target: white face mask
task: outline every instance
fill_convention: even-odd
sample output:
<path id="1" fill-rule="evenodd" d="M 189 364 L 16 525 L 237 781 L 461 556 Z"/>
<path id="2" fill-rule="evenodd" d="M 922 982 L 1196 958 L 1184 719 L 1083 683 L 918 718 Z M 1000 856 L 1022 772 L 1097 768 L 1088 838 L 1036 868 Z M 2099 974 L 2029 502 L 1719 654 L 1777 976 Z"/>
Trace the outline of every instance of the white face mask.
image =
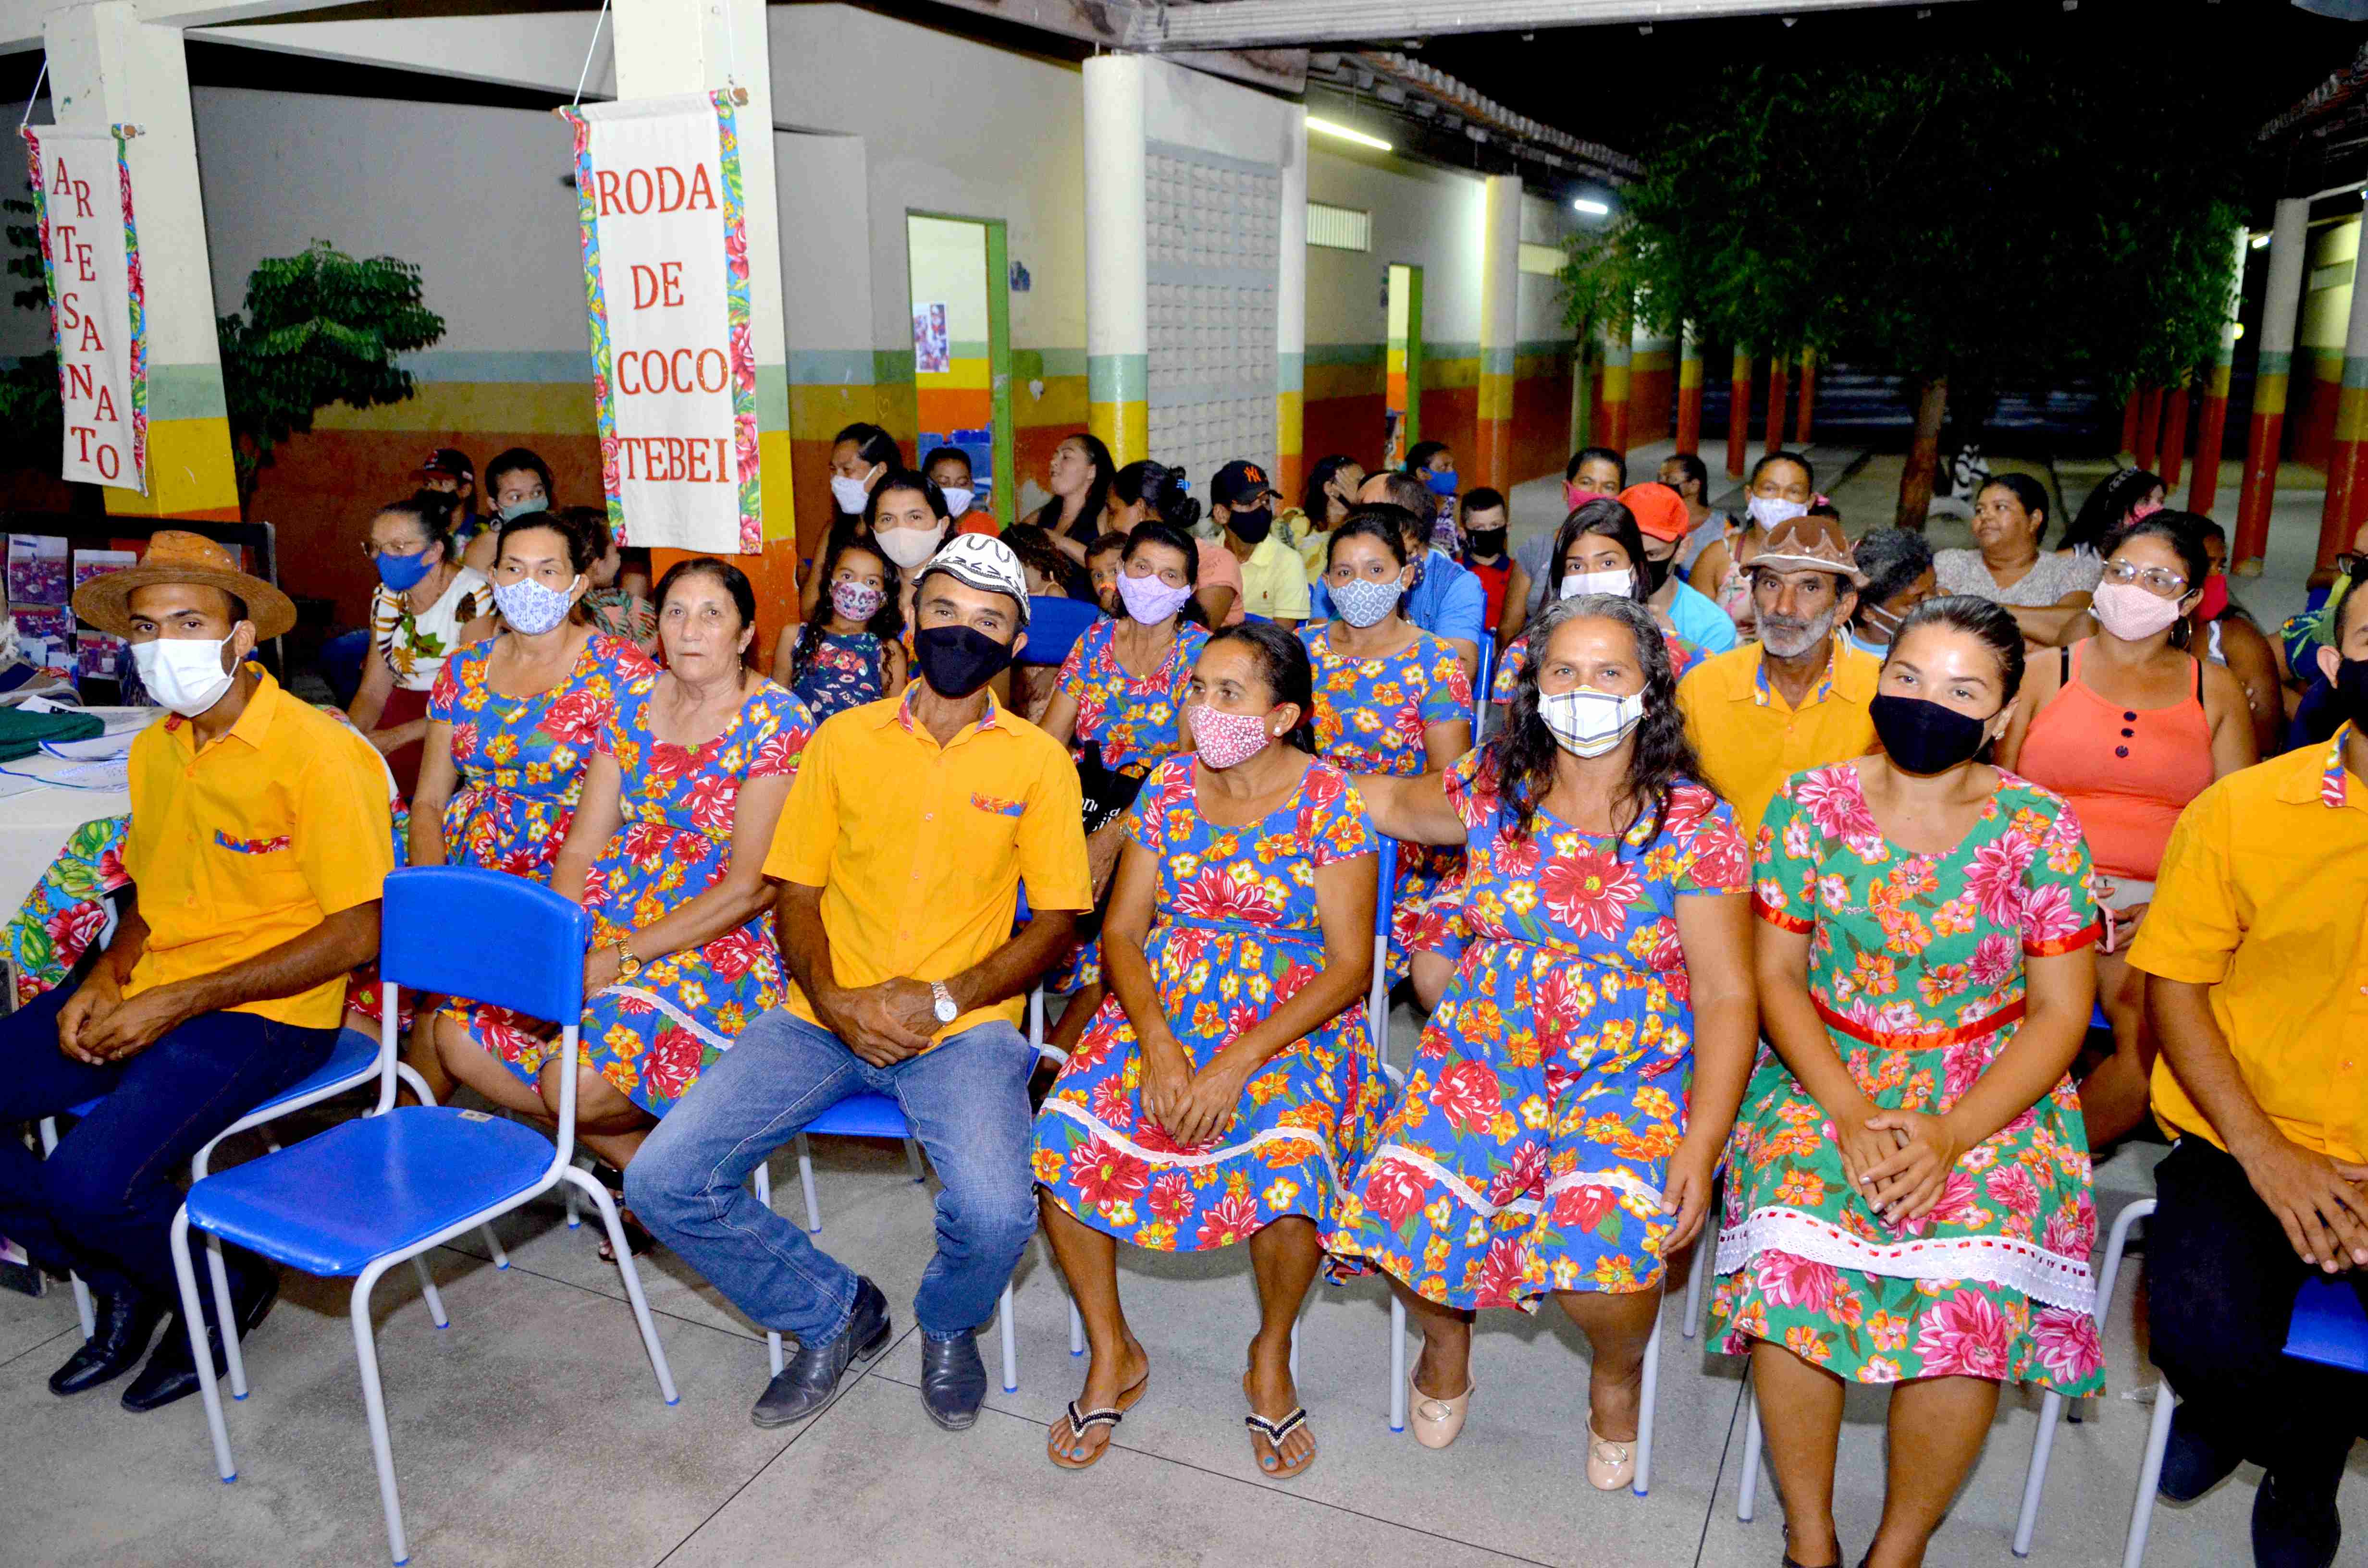
<path id="1" fill-rule="evenodd" d="M 1624 598 L 1632 597 L 1634 581 L 1633 570 L 1623 568 L 1612 571 L 1592 572 L 1567 572 L 1562 580 L 1560 597 L 1565 599 L 1588 594 L 1598 594 Z"/>
<path id="2" fill-rule="evenodd" d="M 218 703 L 233 683 L 233 672 L 222 668 L 222 651 L 232 639 L 207 641 L 159 638 L 131 645 L 134 665 L 142 685 L 163 706 L 185 718 L 195 718 Z"/>
<path id="3" fill-rule="evenodd" d="M 940 489 L 948 507 L 950 517 L 958 518 L 966 514 L 974 500 L 974 491 L 969 488 L 951 487 Z"/>
<path id="4" fill-rule="evenodd" d="M 883 464 L 875 464 L 873 469 L 859 479 L 835 474 L 830 483 L 835 502 L 839 511 L 852 515 L 860 515 L 868 499 L 870 481 L 885 468 Z"/>
<path id="5" fill-rule="evenodd" d="M 1564 750 L 1580 757 L 1599 756 L 1615 748 L 1640 722 L 1645 707 L 1642 691 L 1622 698 L 1580 687 L 1565 692 L 1539 696 L 1539 714 Z"/>
<path id="6" fill-rule="evenodd" d="M 1760 526 L 1763 530 L 1771 531 L 1785 522 L 1806 515 L 1809 508 L 1806 504 L 1782 498 L 1754 495 L 1748 502 L 1747 510 L 1751 520 Z"/>
<path id="7" fill-rule="evenodd" d="M 943 539 L 942 530 L 934 528 L 894 528 L 876 531 L 873 539 L 900 569 L 908 572 L 927 562 L 934 555 Z"/>

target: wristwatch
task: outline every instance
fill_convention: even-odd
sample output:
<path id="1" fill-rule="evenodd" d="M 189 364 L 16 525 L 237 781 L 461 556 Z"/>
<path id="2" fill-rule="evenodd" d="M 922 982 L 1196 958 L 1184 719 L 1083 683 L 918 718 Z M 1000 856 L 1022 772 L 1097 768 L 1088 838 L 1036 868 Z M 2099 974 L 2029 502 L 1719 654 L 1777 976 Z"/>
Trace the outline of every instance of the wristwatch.
<path id="1" fill-rule="evenodd" d="M 643 966 L 643 961 L 632 953 L 625 940 L 620 939 L 613 945 L 619 960 L 619 981 L 630 982 L 636 978 Z"/>
<path id="2" fill-rule="evenodd" d="M 934 997 L 934 1012 L 937 1018 L 941 1024 L 951 1024 L 959 1017 L 959 1009 L 950 991 L 942 982 L 930 982 L 930 989 Z"/>

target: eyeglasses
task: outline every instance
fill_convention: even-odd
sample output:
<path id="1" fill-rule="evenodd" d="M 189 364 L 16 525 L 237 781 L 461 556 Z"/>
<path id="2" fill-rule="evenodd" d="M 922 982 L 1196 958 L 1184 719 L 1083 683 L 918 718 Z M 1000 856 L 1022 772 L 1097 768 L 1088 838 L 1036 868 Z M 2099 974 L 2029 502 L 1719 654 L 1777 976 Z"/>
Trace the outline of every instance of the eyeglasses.
<path id="1" fill-rule="evenodd" d="M 375 541 L 365 540 L 359 544 L 360 551 L 365 560 L 375 562 L 381 554 L 393 555 L 399 559 L 406 559 L 422 554 L 428 546 L 424 540 L 406 550 L 382 550 Z"/>
<path id="2" fill-rule="evenodd" d="M 2187 581 L 2180 574 L 2158 566 L 2140 567 L 2126 562 L 2112 562 L 2106 564 L 2103 573 L 2103 580 L 2117 585 L 2141 584 L 2150 592 L 2164 597 L 2178 597 L 2185 591 Z"/>

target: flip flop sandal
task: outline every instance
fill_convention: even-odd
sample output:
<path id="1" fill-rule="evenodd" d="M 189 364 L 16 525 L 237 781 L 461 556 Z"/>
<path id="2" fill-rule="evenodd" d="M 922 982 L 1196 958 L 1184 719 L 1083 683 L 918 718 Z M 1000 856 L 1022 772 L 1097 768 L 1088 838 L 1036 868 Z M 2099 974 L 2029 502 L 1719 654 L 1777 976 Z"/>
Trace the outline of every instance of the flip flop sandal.
<path id="1" fill-rule="evenodd" d="M 1097 1426 L 1114 1428 L 1141 1399 L 1149 1381 L 1147 1372 L 1144 1379 L 1121 1392 L 1114 1406 L 1089 1412 L 1082 1411 L 1075 1399 L 1067 1403 L 1065 1416 L 1071 1437 L 1057 1445 L 1048 1444 L 1047 1455 L 1058 1467 L 1073 1470 L 1090 1469 L 1110 1450 L 1110 1438 L 1081 1459 L 1071 1459 L 1064 1450 L 1074 1443 L 1083 1441 L 1087 1430 Z"/>
<path id="2" fill-rule="evenodd" d="M 1260 1461 L 1260 1471 L 1277 1479 L 1290 1479 L 1304 1472 L 1314 1462 L 1316 1455 L 1312 1454 L 1295 1468 L 1286 1468 L 1287 1462 L 1283 1457 L 1283 1445 L 1289 1436 L 1307 1424 L 1307 1411 L 1302 1404 L 1279 1421 L 1270 1422 L 1252 1411 L 1245 1418 L 1247 1426 L 1255 1433 L 1265 1437 L 1272 1450 L 1276 1462 L 1271 1470 Z M 1253 1442 L 1253 1456 L 1257 1458 L 1256 1446 Z"/>

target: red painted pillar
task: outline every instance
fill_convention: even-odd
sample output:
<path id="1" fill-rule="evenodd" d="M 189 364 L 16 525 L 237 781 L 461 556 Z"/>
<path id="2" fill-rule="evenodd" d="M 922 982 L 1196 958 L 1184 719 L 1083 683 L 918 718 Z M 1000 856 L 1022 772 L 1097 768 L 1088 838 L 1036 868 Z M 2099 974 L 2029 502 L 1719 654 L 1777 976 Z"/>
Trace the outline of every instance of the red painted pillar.
<path id="1" fill-rule="evenodd" d="M 2119 451 L 2135 453 L 2142 415 L 2143 389 L 2134 385 L 2125 403 Z"/>
<path id="2" fill-rule="evenodd" d="M 1794 449 L 1804 451 L 1810 446 L 1816 360 L 1815 351 L 1804 348 L 1800 359 L 1799 386 L 1793 433 Z"/>
<path id="3" fill-rule="evenodd" d="M 2306 250 L 2308 199 L 2289 197 L 2277 202 L 2271 234 L 2260 335 L 2248 419 L 2245 465 L 2231 556 L 2231 572 L 2249 575 L 2260 573 L 2274 500 Z"/>
<path id="4" fill-rule="evenodd" d="M 2165 415 L 2160 458 L 2167 493 L 2175 490 L 2179 484 L 2184 460 L 2191 397 L 2187 385 L 2183 383 L 2169 391 L 2165 401 Z"/>
<path id="5" fill-rule="evenodd" d="M 1753 381 L 1753 361 L 1748 349 L 1738 346 L 1734 352 L 1731 372 L 1730 410 L 1727 429 L 1726 470 L 1730 477 L 1740 478 L 1745 474 Z"/>
<path id="6" fill-rule="evenodd" d="M 2163 388 L 2150 385 L 2143 390 L 2138 433 L 2133 446 L 2135 466 L 2143 470 L 2155 470 L 2158 450 L 2157 440 L 2161 420 Z"/>
<path id="7" fill-rule="evenodd" d="M 2224 361 L 2210 368 L 2201 400 L 2194 458 L 2195 466 L 2191 481 L 2187 510 L 2207 516 L 2215 503 L 2223 452 L 2230 380 L 2230 366 Z"/>
<path id="8" fill-rule="evenodd" d="M 1782 358 L 1771 358 L 1768 408 L 1765 415 L 1765 452 L 1773 453 L 1783 448 L 1789 387 L 1788 368 Z"/>

